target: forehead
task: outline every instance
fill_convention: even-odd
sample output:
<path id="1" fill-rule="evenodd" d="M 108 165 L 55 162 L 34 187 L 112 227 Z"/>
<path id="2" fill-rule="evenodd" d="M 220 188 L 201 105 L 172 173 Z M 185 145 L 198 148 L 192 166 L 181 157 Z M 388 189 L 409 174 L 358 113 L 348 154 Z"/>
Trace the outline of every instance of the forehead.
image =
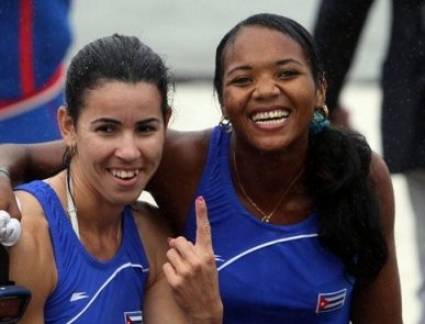
<path id="1" fill-rule="evenodd" d="M 247 26 L 240 29 L 233 40 L 226 46 L 224 54 L 224 68 L 230 68 L 234 64 L 265 64 L 272 60 L 278 61 L 290 58 L 295 59 L 307 65 L 308 63 L 303 49 L 299 43 L 289 36 L 279 31 L 260 26 Z"/>
<path id="2" fill-rule="evenodd" d="M 141 81 L 134 83 L 112 80 L 103 80 L 94 88 L 86 92 L 84 98 L 84 106 L 82 113 L 86 112 L 97 113 L 116 113 L 125 111 L 129 113 L 136 112 L 161 113 L 161 108 L 162 98 L 157 86 L 149 82 Z"/>

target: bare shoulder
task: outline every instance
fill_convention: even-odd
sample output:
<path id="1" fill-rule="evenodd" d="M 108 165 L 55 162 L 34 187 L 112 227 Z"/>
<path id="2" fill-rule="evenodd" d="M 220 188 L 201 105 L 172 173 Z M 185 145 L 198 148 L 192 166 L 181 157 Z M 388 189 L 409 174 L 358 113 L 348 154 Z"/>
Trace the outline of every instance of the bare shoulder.
<path id="1" fill-rule="evenodd" d="M 162 265 L 164 264 L 166 252 L 168 248 L 167 238 L 171 237 L 171 233 L 170 226 L 167 219 L 161 215 L 158 208 L 145 202 L 138 202 L 132 205 L 133 209 L 133 214 L 140 238 L 143 244 L 143 246 L 149 262 L 149 274 L 148 285 L 150 285 L 157 281 L 161 275 L 162 269 Z"/>
<path id="2" fill-rule="evenodd" d="M 22 229 L 22 234 L 21 238 L 16 245 L 11 248 L 11 255 L 18 254 L 32 256 L 29 258 L 22 258 L 21 262 L 32 262 L 36 263 L 39 262 L 43 265 L 47 258 L 53 257 L 49 231 L 49 226 L 43 210 L 37 199 L 29 193 L 22 191 L 16 191 L 15 194 L 19 200 L 22 208 L 22 217 L 21 221 Z"/>
<path id="3" fill-rule="evenodd" d="M 22 211 L 21 210 L 22 216 L 21 222 L 23 229 L 23 233 L 27 239 L 32 238 L 30 239 L 42 241 L 49 238 L 48 223 L 44 215 L 44 212 L 40 204 L 36 198 L 32 195 L 24 191 L 16 191 L 15 194 L 19 201 L 21 205 Z"/>
<path id="4" fill-rule="evenodd" d="M 32 291 L 32 299 L 27 312 L 26 317 L 33 318 L 41 313 L 48 296 L 55 288 L 57 280 L 57 275 L 52 247 L 50 239 L 48 223 L 45 217 L 42 209 L 37 200 L 31 194 L 21 191 L 17 191 L 16 194 L 22 205 L 22 217 L 21 221 L 22 227 L 22 235 L 19 241 L 10 250 L 10 278 L 18 284 L 26 287 Z"/>
<path id="5" fill-rule="evenodd" d="M 372 182 L 373 186 L 378 186 L 382 184 L 390 183 L 391 181 L 389 170 L 385 162 L 382 157 L 378 154 L 374 152 L 372 152 L 371 162 L 370 167 L 370 179 Z"/>

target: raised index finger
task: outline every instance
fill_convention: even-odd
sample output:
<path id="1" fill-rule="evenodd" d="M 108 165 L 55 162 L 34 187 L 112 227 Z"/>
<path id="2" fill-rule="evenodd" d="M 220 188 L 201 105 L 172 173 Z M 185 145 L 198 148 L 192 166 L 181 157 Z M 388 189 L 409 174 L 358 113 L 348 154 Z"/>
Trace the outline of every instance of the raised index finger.
<path id="1" fill-rule="evenodd" d="M 196 235 L 196 245 L 203 247 L 211 248 L 212 244 L 211 241 L 211 231 L 210 224 L 208 218 L 207 208 L 206 203 L 203 197 L 199 195 L 195 202 L 196 220 L 197 224 Z"/>

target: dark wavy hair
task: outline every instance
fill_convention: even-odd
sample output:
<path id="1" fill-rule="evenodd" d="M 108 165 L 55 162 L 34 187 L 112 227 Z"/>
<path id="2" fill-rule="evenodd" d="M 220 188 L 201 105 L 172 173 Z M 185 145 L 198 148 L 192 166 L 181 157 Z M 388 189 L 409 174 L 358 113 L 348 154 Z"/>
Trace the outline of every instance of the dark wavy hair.
<path id="1" fill-rule="evenodd" d="M 316 210 L 320 218 L 319 239 L 322 245 L 340 258 L 344 264 L 347 274 L 354 276 L 361 283 L 367 282 L 377 275 L 387 260 L 387 248 L 381 227 L 377 200 L 369 182 L 369 171 L 371 160 L 371 149 L 363 137 L 353 132 L 345 132 L 331 128 L 327 128 L 315 135 L 310 134 L 307 171 L 308 186 L 313 198 Z M 246 26 L 260 26 L 283 33 L 291 38 L 300 45 L 309 64 L 312 75 L 317 86 L 324 81 L 324 74 L 317 50 L 311 36 L 307 30 L 292 19 L 283 16 L 272 14 L 258 14 L 249 17 L 239 23 L 226 34 L 220 42 L 216 50 L 214 85 L 220 103 L 222 103 L 223 89 L 224 57 L 225 51 L 228 45 L 235 40 L 239 31 Z"/>

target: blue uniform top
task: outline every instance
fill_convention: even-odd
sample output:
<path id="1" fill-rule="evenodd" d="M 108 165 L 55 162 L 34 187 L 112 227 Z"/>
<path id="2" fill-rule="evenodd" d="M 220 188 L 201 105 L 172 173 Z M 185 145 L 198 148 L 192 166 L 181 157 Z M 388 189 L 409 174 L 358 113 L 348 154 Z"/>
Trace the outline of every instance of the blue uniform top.
<path id="1" fill-rule="evenodd" d="M 257 324 L 262 323 L 273 324 L 292 323 L 301 324 L 328 323 L 337 324 L 348 323 L 353 289 L 353 280 L 346 275 L 341 260 L 322 247 L 318 239 L 318 214 L 312 214 L 300 223 L 289 225 L 274 225 L 261 222 L 245 209 L 238 198 L 232 182 L 229 164 L 230 136 L 222 127 L 216 127 L 212 133 L 207 160 L 196 195 L 202 195 L 207 202 L 209 219 L 211 224 L 213 245 L 219 274 L 220 290 L 224 306 L 224 324 L 232 323 Z M 196 222 L 194 207 L 190 212 L 185 234 L 191 239 L 195 240 Z"/>
<path id="2" fill-rule="evenodd" d="M 148 261 L 133 218 L 130 207 L 126 207 L 123 213 L 123 230 L 121 247 L 113 258 L 107 261 L 99 261 L 89 254 L 80 242 L 72 228 L 71 224 L 56 194 L 49 185 L 41 181 L 35 181 L 18 187 L 17 190 L 24 190 L 34 195 L 41 205 L 47 218 L 56 265 L 58 280 L 56 288 L 49 297 L 45 305 L 45 323 L 142 323 L 143 298 L 148 274 Z"/>

